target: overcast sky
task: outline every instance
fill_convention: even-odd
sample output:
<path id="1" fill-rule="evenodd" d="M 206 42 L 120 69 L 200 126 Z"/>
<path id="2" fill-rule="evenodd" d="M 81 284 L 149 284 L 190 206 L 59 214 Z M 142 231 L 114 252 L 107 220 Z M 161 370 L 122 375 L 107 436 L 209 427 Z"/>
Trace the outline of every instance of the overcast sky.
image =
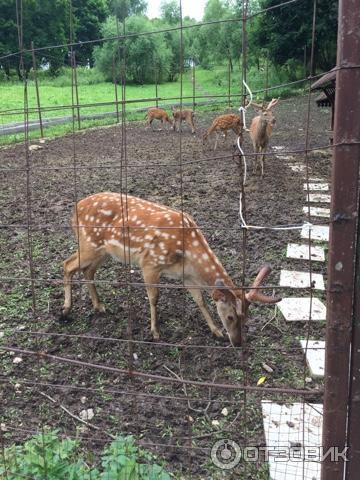
<path id="1" fill-rule="evenodd" d="M 204 7 L 206 3 L 206 0 L 182 0 L 183 17 L 189 16 L 198 20 L 201 20 L 203 16 Z M 160 5 L 163 0 L 148 0 L 148 5 L 147 14 L 149 18 L 158 17 L 160 12 Z"/>

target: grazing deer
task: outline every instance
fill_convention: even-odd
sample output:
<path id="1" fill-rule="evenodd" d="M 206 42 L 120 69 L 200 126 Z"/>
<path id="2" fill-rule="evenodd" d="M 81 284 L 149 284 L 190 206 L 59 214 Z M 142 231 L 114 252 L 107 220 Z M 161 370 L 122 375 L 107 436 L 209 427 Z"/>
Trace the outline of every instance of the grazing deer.
<path id="1" fill-rule="evenodd" d="M 215 143 L 214 150 L 216 150 L 218 142 L 219 136 L 219 131 L 224 132 L 225 138 L 226 139 L 228 130 L 233 130 L 237 136 L 241 136 L 243 129 L 243 122 L 240 116 L 236 114 L 226 114 L 218 116 L 214 119 L 211 125 L 208 129 L 203 136 L 203 144 L 207 138 L 215 131 L 216 137 Z"/>
<path id="2" fill-rule="evenodd" d="M 238 347 L 241 343 L 241 328 L 246 319 L 248 307 L 251 302 L 271 304 L 278 302 L 281 298 L 264 296 L 259 290 L 261 283 L 270 271 L 270 267 L 265 266 L 260 270 L 250 291 L 244 292 L 236 287 L 210 247 L 198 226 L 189 215 L 158 204 L 138 198 L 110 192 L 105 192 L 92 195 L 79 201 L 72 219 L 72 226 L 78 240 L 79 250 L 64 261 L 64 277 L 65 299 L 63 311 L 65 317 L 71 310 L 71 281 L 75 272 L 81 269 L 86 279 L 94 309 L 101 312 L 106 311 L 104 306 L 100 301 L 94 283 L 94 274 L 109 255 L 126 264 L 135 264 L 141 268 L 150 304 L 151 316 L 151 331 L 155 340 L 159 338 L 157 307 L 159 292 L 158 286 L 161 275 L 176 279 L 181 279 L 200 309 L 212 333 L 218 337 L 222 336 L 222 332 L 214 323 L 203 299 L 201 289 L 210 290 L 216 304 L 218 313 L 233 345 Z"/>
<path id="3" fill-rule="evenodd" d="M 195 132 L 194 118 L 194 114 L 193 110 L 189 109 L 181 109 L 181 110 L 172 108 L 174 109 L 172 109 L 174 121 L 173 122 L 173 129 L 176 130 L 176 126 L 178 122 L 179 126 L 178 127 L 180 131 L 182 121 L 184 121 L 190 126 L 192 130 L 192 134 L 196 133 Z"/>
<path id="4" fill-rule="evenodd" d="M 150 107 L 152 108 L 149 108 L 145 116 L 145 120 L 147 117 L 147 126 L 151 126 L 152 128 L 152 123 L 154 119 L 161 120 L 162 124 L 164 124 L 164 122 L 168 122 L 171 126 L 173 124 L 172 123 L 167 113 L 162 109 L 154 107 Z"/>
<path id="5" fill-rule="evenodd" d="M 249 130 L 253 145 L 254 151 L 256 155 L 254 173 L 256 173 L 259 163 L 261 167 L 261 177 L 264 173 L 264 158 L 272 131 L 276 121 L 273 116 L 272 109 L 279 101 L 279 99 L 272 99 L 267 106 L 265 105 L 260 105 L 252 102 L 252 105 L 257 109 L 258 115 L 253 118 Z"/>

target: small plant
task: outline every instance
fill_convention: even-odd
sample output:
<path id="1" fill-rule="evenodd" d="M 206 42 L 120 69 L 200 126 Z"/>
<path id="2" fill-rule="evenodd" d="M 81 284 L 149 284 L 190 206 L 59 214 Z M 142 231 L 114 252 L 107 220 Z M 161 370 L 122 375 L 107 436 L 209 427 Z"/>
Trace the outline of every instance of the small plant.
<path id="1" fill-rule="evenodd" d="M 57 431 L 47 431 L 32 437 L 22 445 L 14 445 L 5 449 L 0 459 L 0 477 L 9 480 L 17 480 L 21 478 L 30 478 L 34 480 L 41 480 L 45 478 L 51 480 L 170 480 L 170 475 L 159 465 L 154 463 L 154 456 L 150 453 L 137 447 L 133 436 L 120 436 L 111 443 L 103 452 L 99 467 L 90 465 L 81 457 L 79 440 L 69 439 L 59 439 Z"/>

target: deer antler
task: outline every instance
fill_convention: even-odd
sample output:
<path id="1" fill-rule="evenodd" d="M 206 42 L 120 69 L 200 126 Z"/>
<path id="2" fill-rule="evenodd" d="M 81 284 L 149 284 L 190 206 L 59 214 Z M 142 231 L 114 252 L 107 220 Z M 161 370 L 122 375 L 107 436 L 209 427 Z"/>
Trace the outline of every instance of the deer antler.
<path id="1" fill-rule="evenodd" d="M 280 98 L 275 99 L 274 97 L 269 103 L 267 107 L 266 106 L 266 110 L 270 110 L 271 109 L 278 103 Z"/>
<path id="2" fill-rule="evenodd" d="M 258 273 L 250 291 L 251 292 L 245 293 L 245 297 L 248 302 L 254 302 L 256 301 L 261 303 L 272 304 L 279 302 L 282 299 L 279 297 L 267 296 L 258 291 L 264 279 L 268 276 L 271 271 L 271 267 L 268 265 L 264 265 Z"/>
<path id="3" fill-rule="evenodd" d="M 263 110 L 264 110 L 264 104 L 260 104 L 253 102 L 252 101 L 251 105 L 256 108 Z"/>

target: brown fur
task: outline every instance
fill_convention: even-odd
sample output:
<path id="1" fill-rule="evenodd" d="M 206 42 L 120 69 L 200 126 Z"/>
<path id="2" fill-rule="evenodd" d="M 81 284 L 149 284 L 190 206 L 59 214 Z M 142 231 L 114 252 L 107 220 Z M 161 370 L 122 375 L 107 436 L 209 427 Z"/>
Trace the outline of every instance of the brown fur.
<path id="1" fill-rule="evenodd" d="M 149 108 L 145 116 L 146 119 L 147 117 L 147 126 L 151 126 L 152 128 L 152 123 L 154 119 L 160 120 L 162 123 L 167 122 L 171 125 L 172 125 L 172 123 L 167 113 L 162 109 L 156 107 L 152 107 L 150 108 Z"/>
<path id="2" fill-rule="evenodd" d="M 203 143 L 215 130 L 216 138 L 214 148 L 216 150 L 219 137 L 219 132 L 223 132 L 226 139 L 228 130 L 232 130 L 238 136 L 242 135 L 243 123 L 239 115 L 235 114 L 225 114 L 219 116 L 215 118 L 209 128 L 203 136 Z"/>
<path id="3" fill-rule="evenodd" d="M 180 131 L 182 121 L 184 121 L 191 127 L 193 135 L 195 132 L 194 118 L 194 114 L 193 110 L 189 109 L 184 109 L 180 110 L 176 109 L 173 109 L 173 129 L 176 130 L 176 127 L 178 123 L 178 128 Z"/>
<path id="4" fill-rule="evenodd" d="M 64 261 L 64 276 L 65 298 L 63 314 L 67 315 L 70 311 L 72 303 L 71 293 L 72 279 L 76 271 L 82 271 L 87 282 L 94 309 L 101 312 L 105 311 L 104 305 L 100 302 L 94 282 L 94 276 L 98 267 L 110 256 L 127 265 L 137 265 L 142 272 L 149 300 L 151 313 L 151 330 L 155 339 L 159 338 L 159 332 L 156 307 L 159 293 L 158 285 L 162 275 L 180 280 L 188 289 L 204 316 L 211 331 L 217 336 L 222 336 L 221 330 L 215 325 L 207 308 L 201 293 L 201 289 L 211 290 L 219 314 L 233 344 L 238 347 L 241 343 L 242 324 L 245 319 L 248 305 L 253 301 L 264 303 L 275 303 L 281 299 L 273 297 L 267 297 L 258 292 L 261 281 L 270 271 L 270 267 L 263 267 L 258 275 L 250 292 L 246 293 L 236 287 L 210 247 L 200 229 L 192 218 L 187 214 L 159 204 L 128 195 L 109 192 L 104 192 L 92 195 L 79 201 L 72 219 L 72 225 L 78 239 L 78 251 Z M 245 295 L 245 306 L 241 303 Z"/>
<path id="5" fill-rule="evenodd" d="M 272 112 L 272 108 L 278 103 L 279 99 L 272 99 L 268 105 L 263 105 L 253 104 L 257 109 L 258 115 L 252 119 L 249 131 L 255 154 L 256 152 L 254 173 L 256 172 L 259 165 L 261 169 L 261 177 L 264 173 L 264 160 L 270 137 L 271 137 L 274 125 L 276 121 Z"/>

